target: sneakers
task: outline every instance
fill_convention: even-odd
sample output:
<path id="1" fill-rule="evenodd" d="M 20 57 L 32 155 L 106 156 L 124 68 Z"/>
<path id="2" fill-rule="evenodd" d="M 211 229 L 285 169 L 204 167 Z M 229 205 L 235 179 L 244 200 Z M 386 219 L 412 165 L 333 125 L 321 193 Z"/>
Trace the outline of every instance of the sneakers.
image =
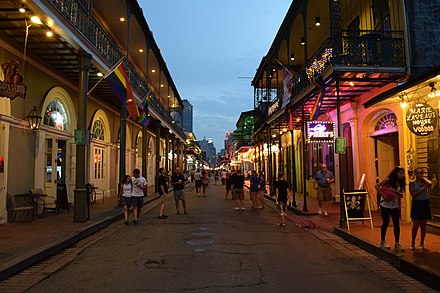
<path id="1" fill-rule="evenodd" d="M 188 212 L 186 211 L 183 212 L 185 213 L 183 214 L 188 215 Z"/>
<path id="2" fill-rule="evenodd" d="M 169 217 L 167 215 L 163 214 L 164 215 L 161 215 L 157 218 L 161 219 L 165 219 Z"/>
<path id="3" fill-rule="evenodd" d="M 244 211 L 247 209 L 244 207 L 242 207 L 241 210 Z"/>
<path id="4" fill-rule="evenodd" d="M 320 208 L 318 211 L 319 216 L 320 215 L 322 215 L 322 212 Z"/>
<path id="5" fill-rule="evenodd" d="M 386 242 L 385 241 L 381 241 L 380 243 L 380 247 L 384 249 L 390 249 L 390 245 Z"/>
<path id="6" fill-rule="evenodd" d="M 277 223 L 277 224 L 279 227 L 283 228 L 287 225 L 284 223 Z"/>
<path id="7" fill-rule="evenodd" d="M 396 243 L 394 247 L 394 251 L 399 252 L 403 252 L 404 250 L 402 246 L 398 243 Z"/>
<path id="8" fill-rule="evenodd" d="M 239 210 L 239 207 L 235 207 L 234 210 L 237 211 Z"/>
<path id="9" fill-rule="evenodd" d="M 414 250 L 415 248 L 414 249 L 414 245 L 412 242 L 409 248 L 410 250 Z"/>
<path id="10" fill-rule="evenodd" d="M 257 208 L 259 209 L 263 209 L 263 207 L 261 205 Z"/>
<path id="11" fill-rule="evenodd" d="M 125 225 L 129 225 L 129 221 L 125 221 Z"/>
<path id="12" fill-rule="evenodd" d="M 424 249 L 424 244 L 422 243 L 420 243 L 419 249 L 424 250 L 425 248 Z"/>
<path id="13" fill-rule="evenodd" d="M 133 222 L 134 224 L 138 224 L 140 222 L 139 219 L 137 219 L 133 220 Z"/>
<path id="14" fill-rule="evenodd" d="M 326 210 L 324 214 L 325 216 L 329 216 L 329 215 Z"/>
<path id="15" fill-rule="evenodd" d="M 180 215 L 180 211 L 178 211 L 177 210 L 176 215 Z"/>

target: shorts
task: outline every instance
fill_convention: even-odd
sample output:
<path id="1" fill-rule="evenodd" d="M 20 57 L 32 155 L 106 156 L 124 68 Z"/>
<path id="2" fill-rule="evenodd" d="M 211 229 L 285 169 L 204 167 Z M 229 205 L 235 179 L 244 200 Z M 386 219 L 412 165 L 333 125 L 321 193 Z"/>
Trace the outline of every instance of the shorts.
<path id="1" fill-rule="evenodd" d="M 411 219 L 416 220 L 428 220 L 432 219 L 432 215 L 431 215 L 429 199 L 425 199 L 427 200 L 414 200 L 412 201 L 411 210 Z"/>
<path id="2" fill-rule="evenodd" d="M 136 197 L 132 196 L 131 198 L 131 202 L 134 208 L 142 208 L 144 204 L 144 198 L 141 196 L 137 197 L 136 195 Z"/>
<path id="3" fill-rule="evenodd" d="M 195 180 L 195 186 L 196 188 L 200 188 L 202 185 L 202 181 L 200 180 Z"/>
<path id="4" fill-rule="evenodd" d="M 244 191 L 241 187 L 241 189 L 237 188 L 234 188 L 233 195 L 233 199 L 236 200 L 244 200 Z"/>
<path id="5" fill-rule="evenodd" d="M 184 190 L 174 190 L 174 197 L 175 201 L 182 200 L 182 201 L 185 200 L 184 194 Z"/>
<path id="6" fill-rule="evenodd" d="M 251 191 L 250 194 L 250 198 L 253 199 L 257 199 L 259 195 L 259 192 L 257 191 Z"/>
<path id="7" fill-rule="evenodd" d="M 278 202 L 280 210 L 280 214 L 282 215 L 286 215 L 287 201 L 283 200 L 279 201 Z"/>
<path id="8" fill-rule="evenodd" d="M 162 194 L 160 197 L 160 199 L 161 203 L 165 203 L 167 194 Z"/>
<path id="9" fill-rule="evenodd" d="M 127 197 L 123 196 L 121 198 L 122 205 L 125 207 L 126 207 L 130 208 L 131 204 L 131 197 Z"/>
<path id="10" fill-rule="evenodd" d="M 322 187 L 318 186 L 317 192 L 317 196 L 318 200 L 323 201 L 331 201 L 332 199 L 332 191 L 331 186 L 326 187 Z"/>

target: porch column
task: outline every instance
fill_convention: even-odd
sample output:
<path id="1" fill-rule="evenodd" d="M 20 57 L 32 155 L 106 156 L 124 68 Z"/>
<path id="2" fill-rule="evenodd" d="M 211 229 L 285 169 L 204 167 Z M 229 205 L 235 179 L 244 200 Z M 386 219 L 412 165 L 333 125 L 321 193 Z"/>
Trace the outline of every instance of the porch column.
<path id="1" fill-rule="evenodd" d="M 156 157 L 155 166 L 156 164 L 155 177 L 155 190 L 156 192 L 159 191 L 158 182 L 159 174 L 158 174 L 160 166 L 161 157 L 160 152 L 160 147 L 161 129 L 161 125 L 160 121 L 156 121 L 158 122 L 155 122 L 156 136 L 156 142 L 155 146 L 156 154 L 155 159 Z"/>
<path id="2" fill-rule="evenodd" d="M 301 143 L 302 151 L 302 162 L 303 175 L 302 173 L 303 179 L 303 196 L 304 198 L 303 211 L 307 212 L 308 211 L 307 202 L 307 186 L 308 174 L 308 170 L 306 170 L 306 160 L 308 160 L 308 155 L 306 143 L 305 126 L 305 114 L 304 109 L 305 103 L 304 99 L 301 107 L 302 107 L 302 115 L 301 119 L 302 125 L 301 133 L 302 137 L 302 145 Z"/>
<path id="3" fill-rule="evenodd" d="M 356 184 L 358 179 L 361 177 L 360 162 L 358 155 L 359 155 L 359 149 L 358 134 L 357 136 L 358 130 L 357 109 L 357 103 L 351 103 L 351 107 L 353 112 L 353 117 L 354 118 L 349 121 L 351 131 L 352 143 L 353 165 L 354 180 L 355 184 Z"/>
<path id="4" fill-rule="evenodd" d="M 343 200 L 342 189 L 343 191 L 342 182 L 341 178 L 345 175 L 343 175 L 341 161 L 342 154 L 338 154 L 339 184 L 340 207 L 340 222 L 339 226 L 341 227 L 345 227 L 346 225 L 345 212 L 345 201 Z M 341 116 L 340 105 L 339 80 L 337 75 L 336 78 L 336 83 L 337 105 L 337 126 L 338 124 L 337 135 L 338 137 L 342 137 L 342 131 Z"/>
<path id="5" fill-rule="evenodd" d="M 142 129 L 142 148 L 141 152 L 142 156 L 142 169 L 141 171 L 145 179 L 146 178 L 148 182 L 148 180 L 147 176 L 148 172 L 147 173 L 148 168 L 147 163 L 148 165 L 148 157 L 147 153 L 148 145 L 148 135 L 147 126 L 144 126 Z"/>
<path id="6" fill-rule="evenodd" d="M 174 153 L 175 155 L 175 137 L 173 134 L 171 138 L 172 144 L 172 148 L 171 146 L 172 154 L 171 165 L 172 170 L 172 174 L 174 174 L 175 168 L 176 167 L 175 164 L 174 160 L 175 158 Z"/>
<path id="7" fill-rule="evenodd" d="M 170 135 L 169 131 L 166 131 L 165 136 L 166 143 L 165 146 L 165 152 L 167 157 L 166 157 L 164 169 L 165 168 L 168 172 L 170 168 L 169 167 L 169 161 L 168 157 L 169 151 L 169 145 Z"/>
<path id="8" fill-rule="evenodd" d="M 86 160 L 87 146 L 85 141 L 84 144 L 76 144 L 76 178 L 74 194 L 74 222 L 87 222 L 87 198 L 85 186 L 86 184 Z M 91 66 L 91 55 L 84 52 L 79 52 L 79 85 L 78 108 L 78 120 L 77 129 L 82 132 L 86 138 L 87 118 L 87 114 L 88 98 L 87 94 L 88 88 L 88 76 Z"/>

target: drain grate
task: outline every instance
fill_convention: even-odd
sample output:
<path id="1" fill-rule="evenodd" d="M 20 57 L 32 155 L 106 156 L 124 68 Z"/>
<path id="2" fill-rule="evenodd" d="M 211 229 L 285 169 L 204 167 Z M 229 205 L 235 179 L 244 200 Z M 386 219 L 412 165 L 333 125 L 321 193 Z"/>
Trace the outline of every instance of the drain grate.
<path id="1" fill-rule="evenodd" d="M 191 245 L 210 245 L 214 242 L 212 240 L 206 239 L 191 239 L 187 241 L 186 240 L 186 244 Z"/>
<path id="2" fill-rule="evenodd" d="M 148 268 L 157 268 L 162 264 L 159 261 L 155 260 L 149 260 L 145 263 L 145 267 Z"/>

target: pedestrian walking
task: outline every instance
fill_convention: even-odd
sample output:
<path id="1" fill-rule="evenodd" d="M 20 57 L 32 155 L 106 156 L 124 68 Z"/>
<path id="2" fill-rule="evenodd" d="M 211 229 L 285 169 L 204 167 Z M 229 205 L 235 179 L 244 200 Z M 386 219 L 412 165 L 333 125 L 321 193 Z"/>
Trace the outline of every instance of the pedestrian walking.
<path id="1" fill-rule="evenodd" d="M 183 175 L 182 176 L 180 167 L 176 167 L 175 172 L 172 177 L 171 182 L 173 186 L 174 190 L 174 195 L 176 210 L 176 215 L 180 215 L 179 202 L 180 201 L 182 201 L 182 205 L 184 210 L 184 214 L 187 215 L 187 208 L 186 204 L 184 191 L 185 183 L 185 179 Z"/>
<path id="2" fill-rule="evenodd" d="M 265 205 L 265 200 L 264 196 L 266 191 L 266 182 L 265 178 L 263 174 L 260 174 L 259 179 L 260 177 L 259 190 L 259 195 L 260 205 L 257 207 L 260 209 L 264 209 Z"/>
<path id="3" fill-rule="evenodd" d="M 202 186 L 202 175 L 199 168 L 196 172 L 194 175 L 195 185 L 196 192 L 198 197 L 200 196 L 200 190 Z"/>
<path id="4" fill-rule="evenodd" d="M 389 225 L 390 216 L 393 222 L 393 226 L 395 242 L 394 249 L 397 252 L 405 251 L 399 242 L 400 236 L 400 224 L 399 219 L 400 215 L 399 210 L 399 199 L 403 197 L 403 191 L 405 187 L 405 178 L 404 169 L 400 167 L 396 167 L 385 179 L 375 185 L 376 190 L 380 196 L 379 200 L 379 204 L 383 223 L 381 227 L 381 238 L 380 247 L 386 249 L 390 249 L 390 245 L 385 241 L 387 229 Z"/>
<path id="5" fill-rule="evenodd" d="M 133 187 L 131 201 L 132 201 L 134 218 L 133 223 L 137 224 L 139 223 L 139 219 L 144 202 L 144 192 L 147 188 L 147 181 L 144 177 L 140 176 L 140 170 L 136 168 L 136 169 L 133 170 L 133 177 L 131 178 Z"/>
<path id="6" fill-rule="evenodd" d="M 288 185 L 286 180 L 284 180 L 283 173 L 279 173 L 279 175 L 278 179 L 275 183 L 276 200 L 276 204 L 279 206 L 280 210 L 280 221 L 277 225 L 283 228 L 286 226 L 285 221 L 286 211 L 288 196 L 287 197 L 288 189 Z"/>
<path id="7" fill-rule="evenodd" d="M 225 182 L 225 200 L 229 199 L 228 198 L 228 195 L 231 190 L 231 176 L 230 172 L 228 172 L 226 173 Z M 231 193 L 231 197 L 233 197 L 232 192 Z"/>
<path id="8" fill-rule="evenodd" d="M 430 208 L 429 199 L 428 189 L 432 186 L 432 182 L 424 176 L 424 170 L 421 168 L 417 168 L 415 171 L 416 176 L 415 180 L 411 182 L 409 187 L 412 198 L 411 211 L 411 218 L 413 222 L 412 231 L 412 239 L 410 247 L 411 250 L 414 250 L 415 246 L 415 242 L 419 226 L 421 231 L 421 236 L 419 249 L 424 249 L 424 242 L 426 235 L 426 228 L 427 220 L 430 220 L 432 217 Z"/>
<path id="9" fill-rule="evenodd" d="M 166 197 L 168 193 L 167 171 L 162 167 L 163 168 L 159 168 L 159 173 L 160 175 L 158 180 L 159 188 L 159 192 L 161 203 L 159 215 L 159 219 L 166 219 L 168 216 L 164 214 L 165 210 L 165 207 Z"/>
<path id="10" fill-rule="evenodd" d="M 260 178 L 257 175 L 256 171 L 254 169 L 251 173 L 250 182 L 250 198 L 252 202 L 252 208 L 254 209 L 258 209 L 258 205 L 259 189 Z"/>
<path id="11" fill-rule="evenodd" d="M 131 202 L 132 190 L 133 188 L 131 178 L 129 175 L 125 175 L 120 184 L 121 187 L 119 196 L 121 200 L 123 206 L 125 223 L 127 226 L 129 223 L 129 210 L 131 206 Z"/>
<path id="12" fill-rule="evenodd" d="M 215 184 L 216 186 L 218 181 L 219 183 L 220 179 L 220 176 L 218 172 L 219 171 L 216 171 L 214 177 Z"/>
<path id="13" fill-rule="evenodd" d="M 202 188 L 203 196 L 206 197 L 207 195 L 206 190 L 209 184 L 210 179 L 209 176 L 209 172 L 204 170 L 202 173 L 202 178 L 201 176 L 202 184 Z"/>
<path id="14" fill-rule="evenodd" d="M 324 216 L 328 216 L 327 208 L 328 202 L 332 200 L 332 194 L 331 183 L 336 182 L 332 172 L 328 170 L 326 164 L 321 164 L 321 170 L 316 173 L 314 177 L 314 187 L 317 191 L 317 195 L 319 207 L 318 214 L 321 215 L 322 213 L 322 208 L 324 211 Z"/>
<path id="15" fill-rule="evenodd" d="M 238 210 L 237 211 L 241 209 L 242 211 L 246 210 L 246 209 L 243 204 L 244 196 L 244 177 L 241 173 L 241 170 L 237 170 L 237 171 L 236 175 L 232 178 L 231 179 L 231 184 L 234 186 L 233 191 L 233 198 L 236 202 L 236 206 L 235 206 L 234 210 Z"/>
<path id="16" fill-rule="evenodd" d="M 221 181 L 224 186 L 226 182 L 226 178 L 227 172 L 224 168 L 221 172 Z"/>

